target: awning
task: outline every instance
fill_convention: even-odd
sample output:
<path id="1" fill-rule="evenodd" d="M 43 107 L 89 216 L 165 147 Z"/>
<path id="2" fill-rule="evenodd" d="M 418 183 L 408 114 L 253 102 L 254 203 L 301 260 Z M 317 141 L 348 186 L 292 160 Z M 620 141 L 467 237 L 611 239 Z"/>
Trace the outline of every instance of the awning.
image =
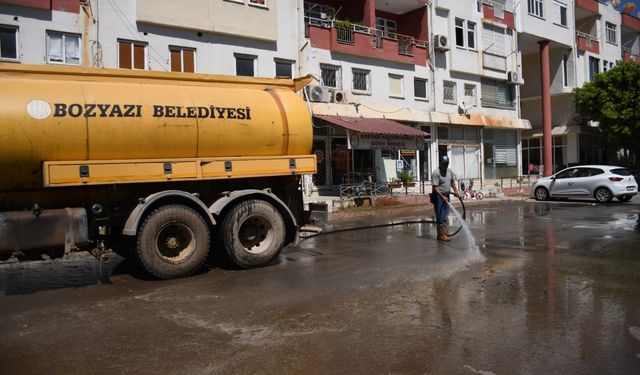
<path id="1" fill-rule="evenodd" d="M 382 118 L 370 118 L 350 117 L 323 115 L 315 115 L 314 117 L 346 130 L 348 135 L 348 148 L 364 150 L 381 149 L 404 150 L 420 150 L 424 148 L 424 137 L 428 135 L 426 132 L 394 121 Z"/>
<path id="2" fill-rule="evenodd" d="M 479 114 L 472 114 L 466 115 L 457 113 L 457 112 L 448 114 L 439 112 L 432 112 L 431 115 L 432 122 L 437 123 L 468 126 L 474 126 L 495 128 L 508 129 L 517 129 L 526 130 L 531 129 L 531 125 L 528 119 L 498 117 Z"/>
<path id="3" fill-rule="evenodd" d="M 397 135 L 415 137 L 422 137 L 428 135 L 424 131 L 390 120 L 382 118 L 369 118 L 351 117 L 320 115 L 315 115 L 315 117 L 353 132 L 384 135 Z"/>

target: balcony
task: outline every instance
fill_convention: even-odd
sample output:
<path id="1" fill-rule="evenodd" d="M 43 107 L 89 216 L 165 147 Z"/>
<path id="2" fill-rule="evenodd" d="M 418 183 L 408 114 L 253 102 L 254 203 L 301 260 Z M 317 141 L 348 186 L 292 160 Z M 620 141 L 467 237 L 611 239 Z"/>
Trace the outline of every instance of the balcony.
<path id="1" fill-rule="evenodd" d="M 505 4 L 505 1 L 483 0 L 483 18 L 499 23 L 503 24 L 512 29 L 515 29 L 515 21 L 513 7 L 511 4 Z"/>
<path id="2" fill-rule="evenodd" d="M 310 40 L 313 47 L 352 55 L 363 56 L 384 60 L 417 65 L 426 66 L 428 57 L 428 41 L 417 39 L 411 36 L 388 32 L 346 21 L 342 21 L 305 17 L 307 36 Z"/>
<path id="3" fill-rule="evenodd" d="M 506 72 L 507 70 L 507 58 L 503 56 L 487 52 L 483 52 L 483 68 L 491 69 L 499 71 Z"/>
<path id="4" fill-rule="evenodd" d="M 623 50 L 622 57 L 624 61 L 640 62 L 640 50 L 634 50 L 630 48 L 623 48 Z"/>
<path id="5" fill-rule="evenodd" d="M 588 11 L 594 14 L 599 14 L 599 4 L 597 0 L 575 0 L 575 4 L 577 8 L 580 8 Z"/>
<path id="6" fill-rule="evenodd" d="M 582 51 L 591 52 L 599 55 L 599 41 L 597 36 L 591 35 L 580 31 L 576 31 L 576 41 L 577 49 Z"/>

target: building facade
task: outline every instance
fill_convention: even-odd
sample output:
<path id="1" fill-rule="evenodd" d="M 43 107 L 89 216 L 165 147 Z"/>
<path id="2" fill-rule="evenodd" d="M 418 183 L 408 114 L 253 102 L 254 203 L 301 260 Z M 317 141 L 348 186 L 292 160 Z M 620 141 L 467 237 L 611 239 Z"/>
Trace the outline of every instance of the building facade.
<path id="1" fill-rule="evenodd" d="M 572 91 L 623 60 L 638 61 L 640 53 L 640 19 L 617 11 L 609 1 L 585 0 L 403 0 L 177 0 L 0 0 L 0 61 L 13 63 L 50 64 L 268 77 L 313 75 L 318 81 L 303 91 L 314 119 L 314 152 L 318 157 L 318 173 L 313 178 L 317 188 L 335 189 L 340 184 L 364 180 L 388 182 L 401 170 L 409 171 L 418 181 L 428 181 L 440 155 L 448 154 L 458 178 L 489 180 L 528 174 L 549 174 L 569 164 L 602 162 L 596 126 L 577 115 L 572 100 Z"/>

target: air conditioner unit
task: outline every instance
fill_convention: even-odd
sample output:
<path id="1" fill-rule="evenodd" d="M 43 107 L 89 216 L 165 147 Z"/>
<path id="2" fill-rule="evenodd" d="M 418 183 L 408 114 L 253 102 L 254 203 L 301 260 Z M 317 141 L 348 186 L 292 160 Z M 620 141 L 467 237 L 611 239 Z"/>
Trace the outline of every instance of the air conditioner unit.
<path id="1" fill-rule="evenodd" d="M 324 86 L 316 85 L 311 85 L 306 87 L 307 93 L 307 100 L 314 102 L 329 102 L 331 98 L 330 92 L 328 87 Z"/>
<path id="2" fill-rule="evenodd" d="M 441 51 L 445 51 L 449 50 L 449 42 L 447 36 L 443 35 L 434 35 L 434 41 L 433 39 L 434 49 L 437 50 Z"/>
<path id="3" fill-rule="evenodd" d="M 517 72 L 515 71 L 511 71 L 507 72 L 507 81 L 510 83 L 517 84 L 521 83 L 519 81 L 519 76 Z"/>
<path id="4" fill-rule="evenodd" d="M 331 89 L 331 102 L 336 103 L 340 103 L 344 104 L 347 103 L 347 99 L 346 92 L 343 90 L 335 89 Z"/>

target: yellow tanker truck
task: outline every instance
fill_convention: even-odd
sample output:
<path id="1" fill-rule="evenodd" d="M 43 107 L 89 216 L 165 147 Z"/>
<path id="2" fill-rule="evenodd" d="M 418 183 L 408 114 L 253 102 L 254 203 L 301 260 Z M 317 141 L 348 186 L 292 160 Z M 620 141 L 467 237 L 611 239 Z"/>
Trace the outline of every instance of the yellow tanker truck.
<path id="1" fill-rule="evenodd" d="M 304 101 L 296 93 L 311 81 L 309 77 L 294 80 L 140 71 L 0 64 L 0 260 L 28 258 L 35 252 L 63 255 L 77 250 L 88 250 L 99 256 L 109 249 L 127 249 L 145 270 L 159 278 L 165 279 L 189 275 L 201 267 L 210 251 L 226 251 L 232 261 L 245 268 L 269 263 L 287 245 L 296 242 L 303 223 L 303 207 L 300 175 L 316 173 L 316 158 L 310 154 L 313 135 L 310 115 Z"/>

